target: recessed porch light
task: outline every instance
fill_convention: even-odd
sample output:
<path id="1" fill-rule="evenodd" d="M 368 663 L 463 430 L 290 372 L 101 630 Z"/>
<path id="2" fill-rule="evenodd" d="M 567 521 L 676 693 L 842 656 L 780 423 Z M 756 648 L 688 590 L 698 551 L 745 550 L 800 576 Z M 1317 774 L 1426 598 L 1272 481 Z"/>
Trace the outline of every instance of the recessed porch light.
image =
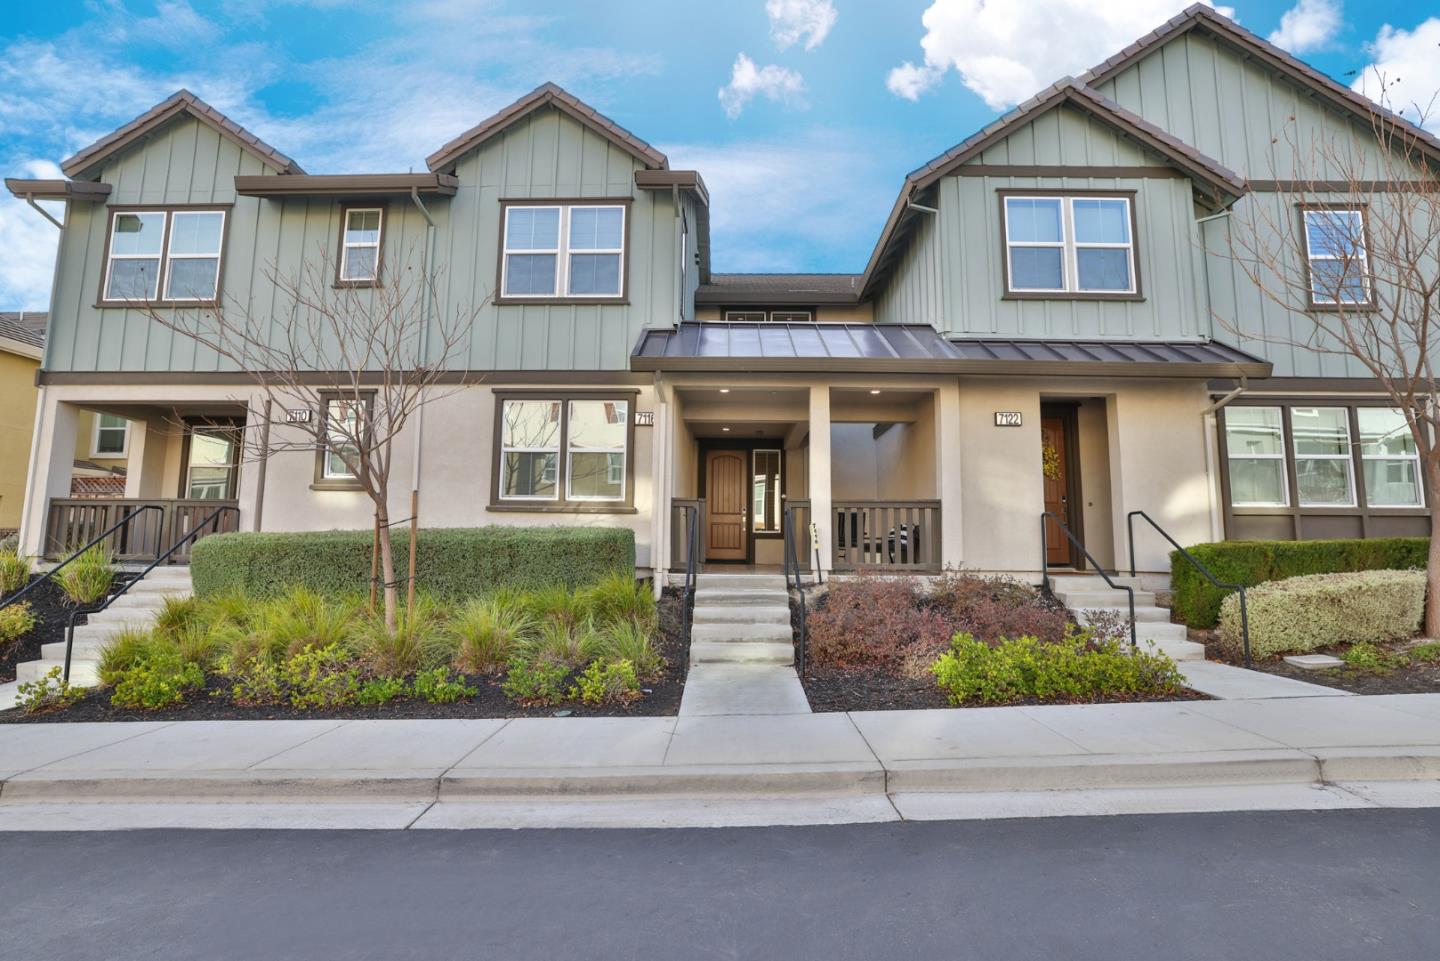
<path id="1" fill-rule="evenodd" d="M 721 428 L 723 433 L 724 432 L 730 432 L 731 428 L 727 426 Z"/>
<path id="2" fill-rule="evenodd" d="M 718 393 L 727 394 L 730 392 L 731 388 L 720 388 Z"/>
<path id="3" fill-rule="evenodd" d="M 879 389 L 872 389 L 868 392 L 872 395 L 879 395 L 882 391 Z"/>

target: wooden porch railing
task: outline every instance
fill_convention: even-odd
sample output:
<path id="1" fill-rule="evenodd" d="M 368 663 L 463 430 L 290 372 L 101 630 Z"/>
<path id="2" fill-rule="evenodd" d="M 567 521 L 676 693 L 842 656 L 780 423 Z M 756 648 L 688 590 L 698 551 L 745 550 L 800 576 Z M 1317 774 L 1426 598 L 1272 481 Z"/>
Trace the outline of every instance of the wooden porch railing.
<path id="1" fill-rule="evenodd" d="M 832 504 L 833 567 L 841 571 L 880 571 L 920 573 L 941 571 L 941 505 L 939 500 L 876 500 L 872 501 L 837 501 Z"/>
<path id="2" fill-rule="evenodd" d="M 45 534 L 45 555 L 51 559 L 59 559 L 76 547 L 84 544 L 143 505 L 155 504 L 163 509 L 159 512 L 151 511 L 115 532 L 103 542 L 118 561 L 152 561 L 190 533 L 195 524 L 223 506 L 239 506 L 235 500 L 171 499 L 113 499 L 57 498 L 50 501 Z M 226 512 L 220 519 L 219 532 L 238 531 L 238 513 Z M 189 559 L 191 541 L 169 558 L 172 563 L 186 563 Z M 209 535 L 202 532 L 195 541 Z"/>

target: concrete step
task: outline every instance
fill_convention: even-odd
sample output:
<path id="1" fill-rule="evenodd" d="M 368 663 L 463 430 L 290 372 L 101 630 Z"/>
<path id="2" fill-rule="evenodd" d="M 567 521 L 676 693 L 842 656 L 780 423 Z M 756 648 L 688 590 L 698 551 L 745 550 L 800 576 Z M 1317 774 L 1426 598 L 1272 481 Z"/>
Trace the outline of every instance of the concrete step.
<path id="1" fill-rule="evenodd" d="M 29 682 L 39 680 L 53 668 L 63 669 L 63 657 L 59 659 L 48 658 L 24 662 L 16 666 L 16 682 Z M 72 659 L 70 682 L 73 686 L 91 687 L 98 683 L 97 672 L 97 661 Z"/>
<path id="2" fill-rule="evenodd" d="M 1054 593 L 1065 605 L 1073 610 L 1092 607 L 1127 606 L 1128 596 L 1124 591 L 1109 590 L 1103 591 L 1058 591 Z M 1156 607 L 1154 592 L 1136 590 L 1134 596 L 1136 607 Z"/>
<path id="3" fill-rule="evenodd" d="M 101 652 L 108 642 L 89 639 L 82 639 L 77 636 L 72 653 L 72 659 L 98 660 Z M 41 659 L 58 660 L 63 660 L 65 649 L 64 640 L 43 644 L 41 648 Z"/>
<path id="4" fill-rule="evenodd" d="M 152 607 L 123 607 L 113 606 L 102 611 L 88 615 L 88 626 L 115 625 L 122 625 L 147 628 L 154 624 L 156 612 L 162 607 L 158 603 Z"/>
<path id="5" fill-rule="evenodd" d="M 692 642 L 734 643 L 763 642 L 790 643 L 793 637 L 791 628 L 788 622 L 783 624 L 770 623 L 764 624 L 692 624 Z"/>
<path id="6" fill-rule="evenodd" d="M 1107 591 L 1112 589 L 1105 579 L 1097 574 L 1063 574 L 1050 576 L 1052 591 Z M 1140 577 L 1120 576 L 1111 577 L 1115 584 L 1133 587 L 1139 590 L 1142 586 Z"/>
<path id="7" fill-rule="evenodd" d="M 1145 622 L 1137 622 L 1137 638 L 1141 640 L 1170 641 L 1183 641 L 1188 640 L 1188 631 L 1185 625 L 1173 623 Z"/>
<path id="8" fill-rule="evenodd" d="M 1158 653 L 1164 654 L 1176 661 L 1197 661 L 1205 659 L 1205 649 L 1203 645 L 1195 642 L 1180 640 L 1165 640 L 1148 642 L 1142 639 L 1139 643 L 1139 647 L 1143 650 L 1152 649 Z"/>
<path id="9" fill-rule="evenodd" d="M 704 624 L 790 624 L 791 616 L 788 606 L 766 605 L 751 608 L 734 606 L 697 606 L 693 613 L 693 624 Z"/>
<path id="10" fill-rule="evenodd" d="M 740 664 L 771 664 L 788 666 L 793 664 L 793 645 L 789 643 L 766 643 L 756 642 L 736 643 L 692 642 L 690 649 L 691 664 L 713 664 L 717 663 Z"/>
<path id="11" fill-rule="evenodd" d="M 171 578 L 166 578 L 155 580 L 148 578 L 132 584 L 125 596 L 144 595 L 187 596 L 193 593 L 193 588 L 188 580 L 184 581 Z"/>
<path id="12" fill-rule="evenodd" d="M 156 592 L 138 593 L 132 591 L 117 598 L 105 609 L 109 611 L 114 610 L 143 609 L 157 611 L 163 608 L 167 599 L 183 599 L 190 595 L 181 592 L 163 593 Z"/>
<path id="13" fill-rule="evenodd" d="M 102 644 L 130 629 L 147 630 L 153 625 L 153 619 L 147 618 L 131 622 L 114 621 L 81 625 L 76 627 L 74 636 L 77 644 L 83 641 Z"/>
<path id="14" fill-rule="evenodd" d="M 785 577 L 780 574 L 728 574 L 702 573 L 697 576 L 696 582 L 697 588 L 759 589 L 768 590 L 785 590 Z"/>
<path id="15" fill-rule="evenodd" d="M 1141 607 L 1137 605 L 1135 612 L 1135 619 L 1138 624 L 1142 622 L 1151 622 L 1168 623 L 1170 619 L 1170 611 L 1156 607 Z M 1081 608 L 1075 612 L 1081 623 L 1089 623 L 1089 616 L 1093 613 L 1101 611 L 1109 611 L 1127 619 L 1130 615 L 1129 607 L 1123 605 L 1103 606 L 1097 606 Z"/>
<path id="16" fill-rule="evenodd" d="M 774 589 L 698 588 L 695 594 L 695 602 L 697 609 L 703 606 L 776 606 L 783 605 L 788 608 L 789 596 L 784 590 Z"/>

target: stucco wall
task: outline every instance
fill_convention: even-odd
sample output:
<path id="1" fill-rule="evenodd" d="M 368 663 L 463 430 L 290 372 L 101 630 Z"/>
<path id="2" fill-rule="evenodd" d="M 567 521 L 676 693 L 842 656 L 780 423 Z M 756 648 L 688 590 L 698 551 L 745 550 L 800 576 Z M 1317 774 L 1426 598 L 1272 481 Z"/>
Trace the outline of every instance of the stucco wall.
<path id="1" fill-rule="evenodd" d="M 37 399 L 34 377 L 38 361 L 0 350 L 0 531 L 18 528 L 21 517 Z"/>

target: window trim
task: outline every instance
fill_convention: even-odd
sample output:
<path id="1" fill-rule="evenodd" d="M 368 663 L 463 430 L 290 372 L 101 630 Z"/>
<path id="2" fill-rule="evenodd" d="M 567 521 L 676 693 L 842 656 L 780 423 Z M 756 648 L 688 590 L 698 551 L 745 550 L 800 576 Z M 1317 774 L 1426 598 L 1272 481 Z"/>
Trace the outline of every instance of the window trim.
<path id="1" fill-rule="evenodd" d="M 1290 445 L 1289 449 L 1295 480 L 1295 502 L 1301 509 L 1323 511 L 1356 508 L 1359 504 L 1354 462 L 1356 451 L 1350 412 L 1353 408 L 1347 405 L 1317 403 L 1310 405 L 1293 405 L 1281 415 L 1283 420 L 1288 413 L 1290 433 Z M 1301 454 L 1298 449 L 1298 438 L 1294 432 L 1294 412 L 1298 410 L 1337 410 L 1342 413 L 1346 432 L 1346 446 L 1349 453 L 1339 454 Z M 1307 503 L 1302 498 L 1299 480 L 1301 461 L 1335 461 L 1344 463 L 1349 483 L 1349 500 L 1343 503 Z"/>
<path id="2" fill-rule="evenodd" d="M 364 489 L 358 477 L 350 478 L 329 477 L 326 473 L 329 446 L 320 436 L 328 437 L 329 408 L 333 402 L 358 400 L 364 404 L 367 419 L 373 416 L 375 390 L 357 392 L 325 391 L 320 394 L 321 403 L 318 415 L 321 434 L 316 439 L 314 478 L 310 488 L 314 490 L 359 491 Z"/>
<path id="3" fill-rule="evenodd" d="M 222 296 L 230 220 L 233 204 L 129 204 L 106 207 L 107 214 L 98 292 L 95 307 L 100 308 L 176 307 L 219 307 Z M 174 213 L 207 212 L 213 211 L 222 213 L 220 245 L 216 273 L 216 294 L 211 300 L 189 299 L 174 300 L 164 296 L 170 270 L 170 244 Z M 111 299 L 107 297 L 108 284 L 112 270 L 111 250 L 116 217 L 128 213 L 162 213 L 164 217 L 156 293 L 153 299 Z M 137 259 L 129 255 L 116 255 L 125 259 Z M 196 259 L 183 255 L 180 259 Z"/>
<path id="4" fill-rule="evenodd" d="M 243 464 L 245 423 L 243 418 L 236 417 L 214 418 L 202 418 L 188 417 L 183 419 L 183 427 L 180 466 L 179 490 L 184 500 L 208 500 L 189 497 L 192 438 L 196 433 L 230 431 L 236 435 L 234 452 L 235 460 L 230 466 L 226 497 L 218 500 L 235 500 L 238 496 L 240 470 Z"/>
<path id="5" fill-rule="evenodd" d="M 1368 204 L 1361 202 L 1301 202 L 1296 204 L 1299 219 L 1300 237 L 1300 256 L 1303 266 L 1306 294 L 1306 310 L 1314 312 L 1342 312 L 1347 310 L 1361 312 L 1377 311 L 1376 293 L 1369 255 L 1371 247 L 1371 236 L 1369 227 Z M 1367 299 L 1352 302 L 1328 301 L 1316 301 L 1314 291 L 1307 214 L 1313 211 L 1338 211 L 1353 211 L 1359 214 L 1361 223 L 1361 241 L 1363 245 L 1363 281 Z M 1327 260 L 1339 259 L 1322 257 Z"/>
<path id="6" fill-rule="evenodd" d="M 639 389 L 496 389 L 492 390 L 494 405 L 491 450 L 490 501 L 486 509 L 491 512 L 548 513 L 601 513 L 624 514 L 635 513 L 635 416 L 639 395 Z M 574 498 L 569 495 L 569 422 L 571 401 L 621 401 L 627 405 L 624 496 L 619 499 Z M 558 401 L 561 405 L 560 447 L 557 462 L 556 496 L 552 498 L 500 497 L 500 483 L 503 466 L 503 411 L 505 402 L 517 400 Z"/>
<path id="7" fill-rule="evenodd" d="M 362 203 L 340 204 L 340 225 L 334 283 L 334 287 L 360 289 L 382 286 L 382 272 L 384 245 L 388 218 L 388 206 L 384 202 Z M 347 244 L 348 219 L 351 212 L 376 210 L 380 216 L 376 244 Z M 344 277 L 344 271 L 347 253 L 350 248 L 368 248 L 372 246 L 376 252 L 375 276 L 370 279 L 356 279 Z"/>
<path id="8" fill-rule="evenodd" d="M 1145 301 L 1141 265 L 1137 207 L 1138 189 L 1005 188 L 998 190 L 1000 254 L 1003 290 L 1000 300 L 1128 301 Z M 1078 285 L 1078 251 L 1080 247 L 1102 249 L 1119 249 L 1119 244 L 1077 244 L 1074 239 L 1072 201 L 1076 199 L 1115 199 L 1127 202 L 1130 230 L 1129 259 L 1132 287 L 1130 291 L 1103 291 L 1071 289 L 1071 279 Z M 1049 290 L 1017 289 L 1011 285 L 1010 243 L 1008 236 L 1007 203 L 1008 198 L 1053 199 L 1061 201 L 1062 241 L 1058 245 L 1053 242 L 1016 242 L 1016 246 L 1060 247 L 1062 251 L 1062 278 L 1066 288 Z"/>
<path id="9" fill-rule="evenodd" d="M 93 413 L 93 423 L 91 435 L 91 458 L 118 459 L 127 458 L 131 424 L 128 419 L 122 418 L 125 422 L 121 451 L 117 453 L 100 451 L 98 446 L 101 429 L 101 421 L 104 416 L 120 416 L 118 415 L 107 415 L 97 411 Z"/>
<path id="10" fill-rule="evenodd" d="M 632 197 L 564 197 L 538 198 L 501 198 L 498 222 L 497 259 L 494 303 L 498 305 L 553 304 L 578 305 L 629 305 L 629 278 L 631 249 Z M 620 250 L 620 292 L 615 295 L 567 295 L 569 276 L 569 212 L 571 207 L 620 207 L 622 211 L 622 246 Z M 555 294 L 506 294 L 504 285 L 507 272 L 506 228 L 510 210 L 514 207 L 555 207 L 560 209 Z M 614 253 L 606 250 L 589 251 L 582 250 L 578 253 Z"/>
<path id="11" fill-rule="evenodd" d="M 1289 509 L 1291 501 L 1290 492 L 1291 484 L 1289 460 L 1291 448 L 1287 428 L 1288 418 L 1284 409 L 1278 405 L 1263 404 L 1238 405 L 1258 409 L 1274 409 L 1279 415 L 1281 449 L 1279 453 L 1234 455 L 1229 453 L 1228 442 L 1229 420 L 1221 424 L 1221 445 L 1225 452 L 1227 461 L 1224 474 L 1227 490 L 1231 485 L 1230 462 L 1237 460 L 1261 460 L 1280 461 L 1282 468 L 1282 495 L 1285 499 L 1280 502 L 1237 502 L 1230 499 L 1231 507 L 1265 509 Z"/>

